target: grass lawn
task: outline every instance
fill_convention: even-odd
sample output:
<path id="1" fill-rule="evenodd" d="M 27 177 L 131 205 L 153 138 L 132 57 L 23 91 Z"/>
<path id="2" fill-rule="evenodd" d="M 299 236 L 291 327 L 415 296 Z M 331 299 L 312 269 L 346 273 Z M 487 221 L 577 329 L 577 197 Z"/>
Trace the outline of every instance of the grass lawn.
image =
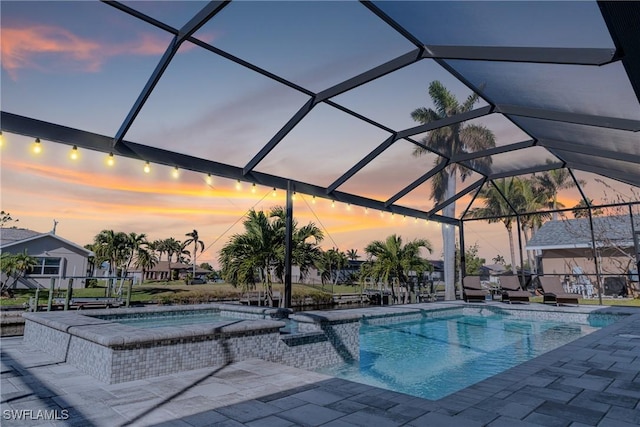
<path id="1" fill-rule="evenodd" d="M 159 303 L 164 304 L 175 303 L 179 304 L 196 303 L 219 300 L 236 300 L 242 297 L 241 290 L 225 283 L 190 285 L 185 285 L 183 281 L 174 281 L 170 282 L 149 282 L 133 287 L 131 299 L 132 303 Z M 331 294 L 355 294 L 360 293 L 360 285 L 313 285 L 293 284 L 292 298 L 294 301 L 309 298 L 319 303 L 327 303 L 331 301 Z M 36 293 L 32 290 L 16 290 L 14 299 L 0 298 L 0 306 L 20 306 L 28 303 L 30 297 Z M 77 297 L 106 297 L 106 289 L 103 285 L 94 288 L 74 289 L 72 294 Z M 609 306 L 614 305 L 635 306 L 640 307 L 640 299 L 604 298 L 603 305 Z M 46 305 L 48 297 L 48 290 L 40 290 L 39 295 L 39 305 Z M 598 298 L 592 299 L 580 299 L 580 305 L 595 305 L 599 303 Z M 273 289 L 284 294 L 284 286 L 280 284 L 274 284 Z M 536 296 L 531 298 L 531 302 L 542 303 L 542 296 Z M 125 284 L 123 293 L 126 297 L 127 288 Z M 64 292 L 53 296 L 64 297 Z"/>
<path id="2" fill-rule="evenodd" d="M 239 288 L 235 288 L 231 285 L 224 283 L 189 285 L 185 285 L 184 281 L 174 281 L 170 282 L 150 282 L 134 286 L 132 290 L 131 303 L 159 303 L 163 304 L 176 303 L 197 303 L 218 300 L 227 300 L 240 299 L 243 293 Z M 328 302 L 331 298 L 330 288 L 325 291 L 314 287 L 304 285 L 294 284 L 292 294 L 294 300 L 308 297 L 320 302 Z M 35 290 L 16 290 L 13 298 L 4 298 L 0 300 L 0 306 L 19 306 L 28 303 L 30 297 L 35 295 Z M 90 288 L 73 289 L 73 297 L 106 297 L 106 286 L 99 286 Z M 46 305 L 48 298 L 49 291 L 44 289 L 39 291 L 39 304 Z M 284 294 L 284 286 L 276 283 L 272 288 Z M 64 297 L 65 292 L 56 291 L 53 297 Z M 123 288 L 123 298 L 126 298 L 127 284 Z M 354 292 L 352 287 L 348 287 L 349 293 Z M 340 290 L 336 286 L 336 291 Z"/>

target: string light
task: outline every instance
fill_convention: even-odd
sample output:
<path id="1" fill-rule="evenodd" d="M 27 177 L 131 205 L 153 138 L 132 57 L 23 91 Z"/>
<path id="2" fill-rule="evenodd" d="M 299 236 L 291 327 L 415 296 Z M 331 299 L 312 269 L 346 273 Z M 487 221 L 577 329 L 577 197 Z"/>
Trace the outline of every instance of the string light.
<path id="1" fill-rule="evenodd" d="M 335 201 L 332 200 L 331 205 L 332 208 L 335 208 Z"/>
<path id="2" fill-rule="evenodd" d="M 33 147 L 33 152 L 36 154 L 40 154 L 42 150 L 41 142 L 39 138 L 36 138 Z"/>
<path id="3" fill-rule="evenodd" d="M 256 184 L 254 183 L 253 182 L 251 192 L 254 193 L 256 193 Z"/>
<path id="4" fill-rule="evenodd" d="M 315 204 L 316 202 L 316 196 L 314 196 L 316 195 L 312 196 L 312 204 Z"/>
<path id="5" fill-rule="evenodd" d="M 347 210 L 351 210 L 351 204 L 349 204 L 351 203 L 347 204 Z"/>
<path id="6" fill-rule="evenodd" d="M 78 157 L 78 149 L 76 145 L 74 145 L 70 153 L 70 157 L 72 160 L 76 160 Z"/>
<path id="7" fill-rule="evenodd" d="M 207 185 L 211 185 L 213 182 L 212 175 L 209 173 L 205 179 L 205 181 Z"/>
<path id="8" fill-rule="evenodd" d="M 369 212 L 367 207 L 364 208 L 365 214 L 366 214 L 370 213 Z"/>
<path id="9" fill-rule="evenodd" d="M 294 191 L 292 195 L 292 200 L 296 200 L 296 194 Z"/>
<path id="10" fill-rule="evenodd" d="M 242 182 L 238 179 L 235 186 L 236 188 L 236 190 L 241 190 L 242 187 L 241 183 Z"/>
<path id="11" fill-rule="evenodd" d="M 173 168 L 172 174 L 173 178 L 179 178 L 179 168 L 177 166 Z"/>
<path id="12" fill-rule="evenodd" d="M 276 194 L 276 189 L 277 188 L 273 187 L 272 194 L 273 197 L 276 197 L 277 193 Z"/>
<path id="13" fill-rule="evenodd" d="M 0 131 L 0 147 L 2 147 L 4 143 L 4 137 L 2 131 Z"/>
<path id="14" fill-rule="evenodd" d="M 143 170 L 145 173 L 150 173 L 150 165 L 148 161 L 146 161 Z"/>
<path id="15" fill-rule="evenodd" d="M 108 157 L 107 155 L 106 164 L 109 166 L 113 166 L 115 161 L 114 162 L 114 157 L 113 153 L 109 153 Z"/>

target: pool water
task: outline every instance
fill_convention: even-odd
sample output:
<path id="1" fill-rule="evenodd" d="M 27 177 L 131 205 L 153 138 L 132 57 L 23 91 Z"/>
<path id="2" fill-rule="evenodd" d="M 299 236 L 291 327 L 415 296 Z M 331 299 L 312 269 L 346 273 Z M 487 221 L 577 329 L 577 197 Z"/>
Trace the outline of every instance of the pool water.
<path id="1" fill-rule="evenodd" d="M 602 327 L 605 323 L 586 325 L 537 320 L 533 321 L 513 319 L 503 315 L 481 316 L 457 315 L 443 318 L 375 326 L 363 324 L 360 331 L 360 360 L 352 363 L 320 369 L 318 372 L 353 381 L 433 400 L 439 399 L 565 344 Z"/>
<path id="2" fill-rule="evenodd" d="M 114 322 L 144 329 L 171 326 L 182 326 L 198 324 L 207 324 L 226 321 L 231 322 L 245 320 L 258 320 L 239 317 L 235 317 L 231 314 L 227 314 L 223 315 L 218 312 L 204 311 L 195 311 L 193 312 L 181 312 L 177 314 L 166 315 L 149 315 L 131 318 L 122 318 L 110 319 Z M 285 334 L 292 334 L 297 332 L 297 325 L 294 321 L 285 318 L 283 319 L 278 318 L 277 320 L 285 323 L 284 327 L 280 328 L 280 333 Z"/>
<path id="3" fill-rule="evenodd" d="M 219 313 L 205 312 L 196 312 L 189 313 L 181 313 L 178 315 L 164 315 L 148 316 L 133 318 L 124 318 L 113 320 L 118 323 L 128 325 L 139 328 L 155 328 L 169 326 L 180 326 L 196 324 L 204 324 L 225 321 L 243 320 L 227 316 L 223 316 Z"/>

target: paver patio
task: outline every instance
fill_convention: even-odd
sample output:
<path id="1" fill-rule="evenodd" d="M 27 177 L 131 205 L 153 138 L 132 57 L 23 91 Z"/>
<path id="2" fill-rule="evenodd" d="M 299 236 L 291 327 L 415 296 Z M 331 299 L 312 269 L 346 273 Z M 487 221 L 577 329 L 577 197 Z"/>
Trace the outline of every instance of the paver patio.
<path id="1" fill-rule="evenodd" d="M 112 385 L 105 384 L 65 363 L 24 345 L 21 337 L 2 338 L 1 400 L 2 426 L 145 426 L 150 425 L 173 426 L 376 426 L 510 426 L 609 426 L 622 427 L 640 425 L 640 310 L 620 307 L 615 310 L 631 314 L 618 322 L 507 371 L 437 401 L 423 399 L 256 359 L 218 367 Z M 47 420 L 52 415 L 67 419 Z M 13 419 L 20 414 L 23 420 Z"/>

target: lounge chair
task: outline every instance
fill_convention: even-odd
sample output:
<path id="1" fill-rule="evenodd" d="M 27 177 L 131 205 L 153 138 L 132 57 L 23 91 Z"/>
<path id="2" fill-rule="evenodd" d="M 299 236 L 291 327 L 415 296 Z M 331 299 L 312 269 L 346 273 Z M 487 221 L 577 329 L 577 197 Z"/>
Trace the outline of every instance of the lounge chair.
<path id="1" fill-rule="evenodd" d="M 504 302 L 508 301 L 509 303 L 516 302 L 530 302 L 530 298 L 531 294 L 527 291 L 524 291 L 521 287 L 520 282 L 518 276 L 512 276 L 500 276 L 500 285 L 502 292 L 502 301 Z"/>
<path id="2" fill-rule="evenodd" d="M 563 287 L 559 277 L 555 276 L 540 276 L 538 277 L 543 293 L 543 303 L 555 303 L 556 305 L 565 304 L 579 304 L 579 299 L 582 295 L 571 293 L 567 293 Z"/>
<path id="3" fill-rule="evenodd" d="M 479 276 L 466 276 L 463 280 L 463 298 L 465 302 L 480 301 L 485 301 L 487 295 L 489 295 L 489 291 L 483 288 L 481 284 Z"/>

